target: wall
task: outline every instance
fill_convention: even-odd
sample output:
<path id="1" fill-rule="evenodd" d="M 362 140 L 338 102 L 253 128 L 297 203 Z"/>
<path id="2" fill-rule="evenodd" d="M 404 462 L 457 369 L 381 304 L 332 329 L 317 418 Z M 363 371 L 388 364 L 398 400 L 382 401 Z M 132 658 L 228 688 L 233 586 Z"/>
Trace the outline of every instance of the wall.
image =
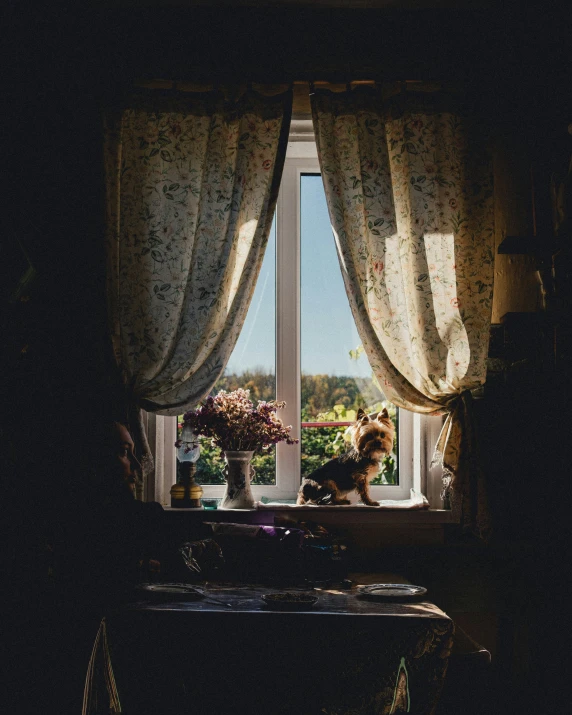
<path id="1" fill-rule="evenodd" d="M 61 8 L 40 9 L 14 16 L 12 42 L 5 45 L 5 99 L 13 110 L 4 133 L 5 194 L 3 264 L 7 279 L 2 282 L 5 327 L 2 360 L 8 365 L 5 400 L 18 405 L 24 421 L 20 434 L 39 403 L 50 422 L 68 430 L 86 418 L 85 402 L 95 408 L 110 383 L 111 364 L 105 337 L 104 281 L 101 237 L 100 111 L 136 79 L 153 77 L 277 81 L 311 78 L 347 80 L 348 76 L 381 79 L 444 77 L 464 83 L 478 99 L 478 106 L 497 133 L 497 243 L 507 234 L 530 231 L 528 172 L 531 156 L 540 154 L 565 110 L 552 100 L 564 57 L 557 38 L 565 32 L 555 17 L 548 48 L 541 44 L 536 16 L 477 12 L 321 9 L 269 10 L 155 8 L 120 9 L 87 7 L 72 11 Z M 506 312 L 538 309 L 538 285 L 531 257 L 497 256 L 493 321 L 497 323 Z M 26 302 L 8 303 L 22 265 L 21 240 L 39 273 Z M 537 70 L 540 55 L 552 68 L 547 76 Z"/>
<path id="2" fill-rule="evenodd" d="M 544 38 L 539 17 L 520 11 L 501 13 L 338 11 L 231 11 L 150 9 L 134 10 L 50 8 L 14 16 L 12 42 L 6 45 L 4 94 L 12 110 L 3 139 L 5 180 L 2 251 L 3 281 L 2 399 L 5 406 L 2 440 L 6 537 L 1 566 L 10 566 L 14 554 L 36 550 L 41 526 L 49 529 L 62 515 L 71 483 L 77 479 L 77 455 L 114 379 L 105 334 L 104 267 L 101 235 L 100 110 L 137 78 L 164 77 L 205 79 L 237 77 L 263 81 L 355 77 L 431 79 L 447 76 L 470 85 L 497 131 L 497 151 L 495 160 L 497 244 L 507 235 L 530 232 L 530 163 L 540 167 L 537 196 L 540 214 L 547 213 L 547 161 L 559 148 L 559 136 L 570 119 L 560 87 L 566 86 L 565 24 L 556 16 Z M 548 649 L 553 623 L 534 611 L 545 595 L 537 580 L 554 581 L 560 562 L 555 542 L 564 538 L 554 521 L 550 496 L 568 471 L 562 453 L 564 411 L 553 409 L 558 392 L 548 387 L 550 379 L 533 371 L 510 379 L 479 406 L 500 539 L 494 548 L 463 544 L 454 533 L 445 547 L 416 553 L 417 573 L 432 578 L 435 591 L 448 607 L 463 603 L 475 638 L 505 654 L 502 665 L 520 684 L 540 682 L 556 658 L 541 658 L 536 649 Z M 493 322 L 507 313 L 538 311 L 539 292 L 533 259 L 527 256 L 496 256 Z M 22 262 L 17 239 L 21 239 L 39 275 L 22 300 L 10 303 Z M 525 637 L 524 618 L 510 619 L 518 610 L 527 617 L 536 645 L 525 650 L 518 667 L 512 646 Z M 32 583 L 36 575 L 28 570 L 19 577 Z M 495 627 L 499 617 L 509 623 L 504 629 Z M 380 558 L 398 558 L 380 549 Z"/>

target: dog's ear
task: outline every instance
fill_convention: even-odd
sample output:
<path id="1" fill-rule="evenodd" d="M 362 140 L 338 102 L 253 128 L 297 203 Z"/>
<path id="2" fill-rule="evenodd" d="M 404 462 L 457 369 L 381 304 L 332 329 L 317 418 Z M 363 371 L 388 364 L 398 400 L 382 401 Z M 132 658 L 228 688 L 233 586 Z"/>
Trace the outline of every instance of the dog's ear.
<path id="1" fill-rule="evenodd" d="M 357 413 L 356 420 L 357 421 L 363 420 L 364 421 L 369 421 L 369 417 L 368 416 L 362 408 L 359 408 Z"/>
<path id="2" fill-rule="evenodd" d="M 377 419 L 389 419 L 389 414 L 387 408 L 385 408 L 378 414 Z"/>

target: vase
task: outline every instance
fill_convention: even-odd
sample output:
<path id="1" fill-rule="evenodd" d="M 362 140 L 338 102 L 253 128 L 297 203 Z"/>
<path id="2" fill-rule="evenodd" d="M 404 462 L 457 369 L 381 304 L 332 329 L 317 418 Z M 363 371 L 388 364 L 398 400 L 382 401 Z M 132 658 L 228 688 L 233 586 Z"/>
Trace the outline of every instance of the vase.
<path id="1" fill-rule="evenodd" d="M 225 466 L 222 470 L 226 480 L 226 488 L 221 507 L 228 509 L 252 509 L 254 506 L 254 499 L 251 490 L 251 476 L 255 475 L 251 463 L 254 451 L 224 451 Z"/>

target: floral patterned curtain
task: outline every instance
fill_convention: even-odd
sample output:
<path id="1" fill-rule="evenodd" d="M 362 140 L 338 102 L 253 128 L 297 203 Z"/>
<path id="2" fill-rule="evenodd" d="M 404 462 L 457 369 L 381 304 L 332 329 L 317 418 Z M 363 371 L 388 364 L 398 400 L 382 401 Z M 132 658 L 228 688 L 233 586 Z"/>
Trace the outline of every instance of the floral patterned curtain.
<path id="1" fill-rule="evenodd" d="M 448 413 L 437 447 L 451 488 L 452 507 L 465 526 L 486 535 L 489 529 L 483 476 L 478 466 L 470 391 L 485 382 L 493 281 L 493 223 L 492 166 L 476 125 L 440 96 L 403 94 L 383 104 L 379 90 L 364 88 L 339 93 L 316 89 L 311 98 L 314 128 L 328 206 L 347 294 L 365 352 L 386 396 L 400 407 L 427 414 Z"/>
<path id="2" fill-rule="evenodd" d="M 261 96 L 250 89 L 236 101 L 227 100 L 220 91 L 169 98 L 156 95 L 136 98 L 107 116 L 105 150 L 108 302 L 113 348 L 132 407 L 173 416 L 203 399 L 225 368 L 243 324 L 261 266 L 273 216 L 286 151 L 292 101 L 291 91 L 277 96 Z M 138 417 L 133 427 L 142 441 L 144 457 L 150 455 Z"/>

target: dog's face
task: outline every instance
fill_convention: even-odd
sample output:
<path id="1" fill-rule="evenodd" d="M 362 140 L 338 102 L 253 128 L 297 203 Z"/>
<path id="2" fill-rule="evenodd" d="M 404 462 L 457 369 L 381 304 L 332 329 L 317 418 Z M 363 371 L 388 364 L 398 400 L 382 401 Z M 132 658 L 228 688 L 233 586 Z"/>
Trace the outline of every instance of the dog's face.
<path id="1" fill-rule="evenodd" d="M 393 423 L 390 418 L 386 408 L 375 417 L 369 417 L 361 408 L 357 414 L 357 418 L 352 430 L 351 442 L 358 453 L 364 456 L 378 461 L 382 459 L 385 454 L 392 453 L 395 430 Z"/>

